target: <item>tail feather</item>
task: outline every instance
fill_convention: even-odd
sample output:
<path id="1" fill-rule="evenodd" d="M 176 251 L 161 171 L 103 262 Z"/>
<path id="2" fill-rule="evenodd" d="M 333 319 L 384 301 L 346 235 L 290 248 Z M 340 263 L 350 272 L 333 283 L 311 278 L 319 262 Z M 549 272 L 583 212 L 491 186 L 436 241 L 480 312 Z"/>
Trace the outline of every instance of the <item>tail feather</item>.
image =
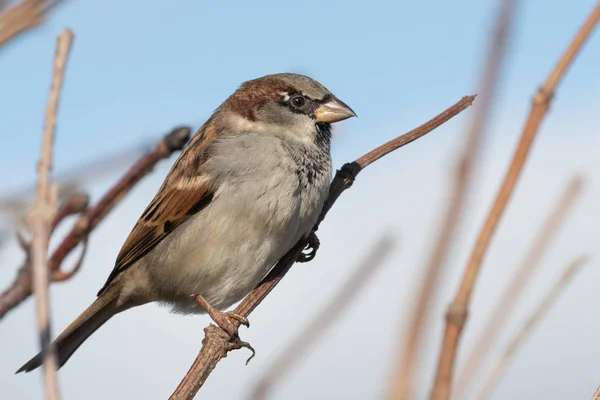
<path id="1" fill-rule="evenodd" d="M 72 323 L 60 334 L 54 342 L 54 346 L 57 356 L 58 368 L 62 367 L 83 342 L 88 338 L 99 328 L 114 315 L 125 309 L 117 304 L 119 290 L 110 290 L 99 297 Z M 22 366 L 16 373 L 25 372 L 29 372 L 41 366 L 43 362 L 41 353 L 39 353 Z"/>

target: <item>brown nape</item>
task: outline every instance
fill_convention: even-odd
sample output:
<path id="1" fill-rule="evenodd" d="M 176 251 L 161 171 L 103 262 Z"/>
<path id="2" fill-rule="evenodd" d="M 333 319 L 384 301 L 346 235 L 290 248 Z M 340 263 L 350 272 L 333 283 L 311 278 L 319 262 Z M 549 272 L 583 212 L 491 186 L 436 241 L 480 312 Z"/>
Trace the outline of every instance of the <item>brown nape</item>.
<path id="1" fill-rule="evenodd" d="M 290 94 L 294 93 L 296 89 L 288 84 L 279 79 L 271 77 L 265 77 L 246 82 L 233 94 L 225 102 L 226 106 L 233 112 L 252 121 L 256 121 L 255 113 L 259 107 L 271 101 L 278 102 L 281 97 L 281 92 L 286 92 Z"/>

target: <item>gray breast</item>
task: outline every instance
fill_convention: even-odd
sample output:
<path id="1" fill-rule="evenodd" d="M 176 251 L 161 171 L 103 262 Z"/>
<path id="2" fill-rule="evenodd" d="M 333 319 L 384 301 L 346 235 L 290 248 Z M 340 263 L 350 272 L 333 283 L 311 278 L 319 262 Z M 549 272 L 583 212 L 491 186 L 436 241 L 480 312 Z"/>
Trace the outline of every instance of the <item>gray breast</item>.
<path id="1" fill-rule="evenodd" d="M 306 144 L 293 139 L 287 140 L 285 136 L 254 133 L 224 135 L 217 139 L 211 147 L 211 159 L 206 166 L 209 173 L 215 180 L 218 187 L 224 184 L 232 189 L 242 191 L 241 195 L 246 197 L 250 203 L 257 202 L 261 213 L 280 215 L 289 218 L 297 218 L 298 227 L 299 234 L 307 234 L 310 229 L 316 220 L 327 195 L 332 173 L 329 146 L 318 146 L 312 143 Z M 268 219 L 273 216 L 262 215 Z"/>

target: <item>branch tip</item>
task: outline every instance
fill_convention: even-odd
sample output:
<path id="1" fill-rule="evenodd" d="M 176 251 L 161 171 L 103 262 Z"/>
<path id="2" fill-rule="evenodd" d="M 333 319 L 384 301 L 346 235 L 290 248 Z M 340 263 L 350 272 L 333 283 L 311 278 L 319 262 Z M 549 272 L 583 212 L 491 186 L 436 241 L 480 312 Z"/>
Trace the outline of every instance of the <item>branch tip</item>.
<path id="1" fill-rule="evenodd" d="M 171 152 L 177 151 L 182 149 L 190 139 L 191 132 L 191 128 L 187 126 L 180 126 L 175 128 L 168 134 L 163 139 L 167 149 Z"/>

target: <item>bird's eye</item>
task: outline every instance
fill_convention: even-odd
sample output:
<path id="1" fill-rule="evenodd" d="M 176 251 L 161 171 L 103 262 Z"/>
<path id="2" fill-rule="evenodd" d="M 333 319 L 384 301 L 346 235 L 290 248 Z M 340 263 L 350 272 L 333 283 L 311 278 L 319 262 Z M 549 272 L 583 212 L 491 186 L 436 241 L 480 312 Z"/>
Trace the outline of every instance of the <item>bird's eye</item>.
<path id="1" fill-rule="evenodd" d="M 293 96 L 290 100 L 290 104 L 295 108 L 301 108 L 305 106 L 306 104 L 306 98 L 300 95 L 295 95 L 297 96 Z"/>

